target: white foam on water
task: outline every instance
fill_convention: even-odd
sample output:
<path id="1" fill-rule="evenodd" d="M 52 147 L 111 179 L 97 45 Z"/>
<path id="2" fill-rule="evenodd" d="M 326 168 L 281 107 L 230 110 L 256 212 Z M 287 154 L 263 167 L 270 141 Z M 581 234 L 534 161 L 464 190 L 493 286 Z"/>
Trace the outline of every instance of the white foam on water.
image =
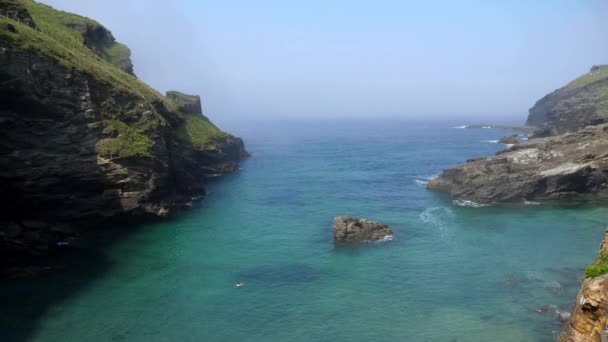
<path id="1" fill-rule="evenodd" d="M 477 208 L 486 207 L 490 205 L 488 204 L 483 204 L 475 202 L 469 200 L 455 199 L 457 200 L 453 200 L 452 203 L 457 206 L 464 207 L 468 207 Z"/>
<path id="2" fill-rule="evenodd" d="M 384 243 L 389 242 L 393 240 L 393 235 L 388 235 L 386 236 L 381 239 L 374 241 L 374 243 Z"/>
<path id="3" fill-rule="evenodd" d="M 464 125 L 462 126 L 456 126 L 451 128 L 458 129 L 464 129 L 468 127 L 469 126 Z"/>
<path id="4" fill-rule="evenodd" d="M 415 179 L 414 181 L 418 186 L 422 187 L 426 187 L 426 185 L 427 185 L 429 181 L 427 180 Z"/>
<path id="5" fill-rule="evenodd" d="M 436 229 L 439 233 L 442 239 L 447 239 L 449 236 L 449 227 L 454 218 L 454 213 L 450 208 L 444 207 L 430 207 L 425 210 L 418 215 L 421 221 L 432 228 Z"/>
<path id="6" fill-rule="evenodd" d="M 498 140 L 484 140 L 480 142 L 485 143 L 491 143 L 496 144 L 500 141 Z"/>
<path id="7" fill-rule="evenodd" d="M 414 179 L 414 183 L 415 183 L 419 186 L 425 188 L 429 181 L 439 176 L 439 174 L 435 174 L 427 177 L 416 177 L 416 179 Z"/>

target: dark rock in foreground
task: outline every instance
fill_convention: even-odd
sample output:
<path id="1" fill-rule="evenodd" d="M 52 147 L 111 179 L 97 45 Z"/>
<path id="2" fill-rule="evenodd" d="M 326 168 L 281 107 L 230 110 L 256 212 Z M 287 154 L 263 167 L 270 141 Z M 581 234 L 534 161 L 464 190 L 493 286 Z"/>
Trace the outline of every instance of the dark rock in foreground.
<path id="1" fill-rule="evenodd" d="M 499 152 L 494 156 L 470 160 L 465 164 L 445 171 L 438 177 L 430 181 L 426 187 L 448 192 L 455 198 L 482 203 L 517 202 L 560 199 L 581 197 L 591 194 L 602 196 L 608 195 L 608 125 L 600 125 L 585 128 L 574 133 L 567 133 L 559 136 L 528 140 Z"/>
<path id="2" fill-rule="evenodd" d="M 348 216 L 339 216 L 334 218 L 333 229 L 334 241 L 347 242 L 368 242 L 380 240 L 392 235 L 393 232 L 387 225 L 372 221 Z"/>
<path id="3" fill-rule="evenodd" d="M 512 135 L 507 135 L 501 138 L 499 141 L 500 144 L 517 144 L 519 141 L 517 133 Z"/>

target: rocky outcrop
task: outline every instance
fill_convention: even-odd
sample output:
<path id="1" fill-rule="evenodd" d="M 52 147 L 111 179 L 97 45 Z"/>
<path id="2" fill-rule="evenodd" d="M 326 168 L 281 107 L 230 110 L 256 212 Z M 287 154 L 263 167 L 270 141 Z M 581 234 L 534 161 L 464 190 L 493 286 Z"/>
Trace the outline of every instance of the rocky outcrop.
<path id="1" fill-rule="evenodd" d="M 32 18 L 28 10 L 24 7 L 22 3 L 12 0 L 2 0 L 0 3 L 0 16 L 4 16 L 9 18 L 20 23 L 22 23 L 32 28 L 36 29 L 37 27 Z"/>
<path id="2" fill-rule="evenodd" d="M 514 135 L 506 135 L 501 138 L 498 142 L 501 144 L 509 144 L 509 145 L 513 144 L 517 144 L 519 141 L 518 135 L 516 134 L 512 134 Z"/>
<path id="3" fill-rule="evenodd" d="M 588 279 L 584 281 L 578 294 L 571 314 L 569 318 L 565 323 L 559 336 L 557 341 L 564 342 L 595 342 L 606 341 L 608 337 L 608 274 Z M 607 251 L 608 231 L 607 231 L 602 242 L 600 249 L 600 254 Z"/>
<path id="4" fill-rule="evenodd" d="M 339 216 L 334 218 L 333 227 L 332 225 L 334 241 L 341 242 L 370 242 L 384 239 L 393 235 L 393 232 L 387 225 L 372 221 L 348 216 Z"/>
<path id="5" fill-rule="evenodd" d="M 429 182 L 427 188 L 446 191 L 456 198 L 481 203 L 517 202 L 574 198 L 582 198 L 592 194 L 597 198 L 608 196 L 608 125 L 599 125 L 586 128 L 575 132 L 553 137 L 533 139 L 518 144 L 499 152 L 494 156 L 470 160 L 465 164 L 445 171 L 439 176 Z"/>
<path id="6" fill-rule="evenodd" d="M 203 114 L 201 100 L 200 96 L 183 94 L 183 93 L 175 91 L 169 91 L 166 93 L 166 97 L 176 102 L 181 110 L 186 113 L 193 114 Z"/>
<path id="7" fill-rule="evenodd" d="M 0 141 L 0 269 L 65 245 L 79 231 L 110 219 L 119 220 L 166 217 L 197 196 L 204 194 L 203 180 L 205 176 L 236 171 L 241 158 L 247 155 L 242 140 L 221 131 L 204 116 L 183 111 L 171 100 L 159 94 L 135 78 L 118 64 L 108 63 L 95 54 L 104 54 L 104 46 L 115 43 L 112 34 L 104 28 L 96 28 L 88 19 L 53 10 L 46 6 L 26 0 L 11 0 L 22 12 L 33 6 L 41 6 L 38 11 L 29 13 L 18 12 L 21 17 L 30 17 L 35 28 L 36 21 L 46 21 L 46 25 L 61 25 L 47 33 L 33 29 L 31 25 L 0 14 L 0 99 L 0 129 L 3 133 Z M 51 34 L 70 28 L 77 34 L 84 34 L 82 44 L 67 49 L 61 40 L 71 36 Z M 7 3 L 1 0 L 0 10 Z"/>
<path id="8" fill-rule="evenodd" d="M 572 132 L 590 125 L 596 125 L 608 122 L 608 65 L 592 66 L 590 72 L 573 81 L 564 87 L 557 90 L 539 100 L 534 107 L 530 109 L 528 119 L 526 124 L 537 128 L 535 136 L 545 136 L 561 134 L 567 132 Z"/>

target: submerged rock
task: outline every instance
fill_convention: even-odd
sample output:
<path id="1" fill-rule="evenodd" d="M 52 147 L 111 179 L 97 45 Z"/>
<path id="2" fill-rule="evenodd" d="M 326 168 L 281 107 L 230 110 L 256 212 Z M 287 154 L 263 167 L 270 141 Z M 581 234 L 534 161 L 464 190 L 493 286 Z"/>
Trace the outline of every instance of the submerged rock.
<path id="1" fill-rule="evenodd" d="M 519 141 L 517 133 L 512 135 L 507 135 L 502 137 L 499 141 L 500 144 L 517 144 Z"/>
<path id="2" fill-rule="evenodd" d="M 367 242 L 381 240 L 393 235 L 393 231 L 387 225 L 372 221 L 348 216 L 339 216 L 334 218 L 333 229 L 334 241 L 349 242 Z"/>

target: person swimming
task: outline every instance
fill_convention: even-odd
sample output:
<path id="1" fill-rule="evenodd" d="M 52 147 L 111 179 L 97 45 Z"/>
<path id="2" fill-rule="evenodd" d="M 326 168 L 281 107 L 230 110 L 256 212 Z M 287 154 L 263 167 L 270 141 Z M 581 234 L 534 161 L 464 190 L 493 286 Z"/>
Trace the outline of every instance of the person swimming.
<path id="1" fill-rule="evenodd" d="M 245 284 L 242 282 L 237 282 L 235 286 L 238 288 L 240 288 Z"/>

